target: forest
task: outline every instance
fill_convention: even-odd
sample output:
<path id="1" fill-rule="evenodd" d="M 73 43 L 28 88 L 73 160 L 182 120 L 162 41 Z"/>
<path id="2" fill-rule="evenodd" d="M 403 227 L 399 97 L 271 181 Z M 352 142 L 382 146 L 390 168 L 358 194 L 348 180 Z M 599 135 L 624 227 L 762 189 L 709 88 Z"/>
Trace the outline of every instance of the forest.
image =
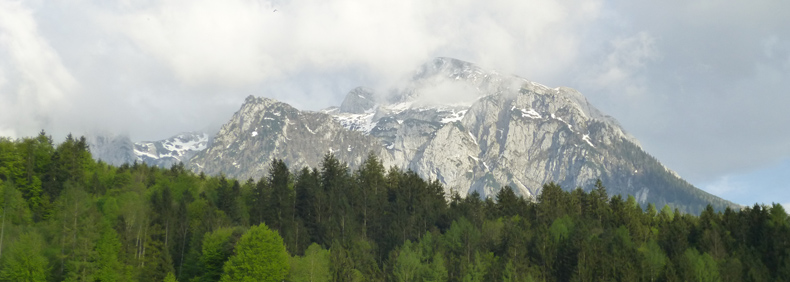
<path id="1" fill-rule="evenodd" d="M 282 160 L 271 160 L 266 178 L 241 180 L 194 173 L 179 165 L 164 169 L 137 163 L 115 167 L 93 159 L 85 139 L 69 136 L 57 145 L 43 130 L 37 137 L 16 139 L 0 138 L 0 209 L 0 281 L 563 281 L 790 281 L 790 221 L 781 204 L 763 205 L 717 211 L 709 206 L 698 215 L 682 213 L 667 206 L 639 205 L 632 196 L 609 195 L 599 180 L 595 186 L 566 189 L 548 182 L 534 200 L 517 197 L 509 187 L 503 187 L 495 197 L 447 195 L 438 180 L 426 181 L 411 171 L 384 167 L 373 154 L 357 169 L 352 169 L 328 153 L 318 168 L 288 168 Z"/>

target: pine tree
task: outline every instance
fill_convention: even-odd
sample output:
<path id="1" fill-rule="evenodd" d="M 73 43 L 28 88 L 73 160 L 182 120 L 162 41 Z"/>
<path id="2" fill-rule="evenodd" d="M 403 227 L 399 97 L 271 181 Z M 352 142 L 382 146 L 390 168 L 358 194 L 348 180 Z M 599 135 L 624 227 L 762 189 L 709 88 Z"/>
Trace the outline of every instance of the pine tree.
<path id="1" fill-rule="evenodd" d="M 8 248 L 7 254 L 2 263 L 2 268 L 0 268 L 0 281 L 47 281 L 48 265 L 47 258 L 42 254 L 45 247 L 45 242 L 41 236 L 35 232 L 26 232 L 15 242 Z"/>

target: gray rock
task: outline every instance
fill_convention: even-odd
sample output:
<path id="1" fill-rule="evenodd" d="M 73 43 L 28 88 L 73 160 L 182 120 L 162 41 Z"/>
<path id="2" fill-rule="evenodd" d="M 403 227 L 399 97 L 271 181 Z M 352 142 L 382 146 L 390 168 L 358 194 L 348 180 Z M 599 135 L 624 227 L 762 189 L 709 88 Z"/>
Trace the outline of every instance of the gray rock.
<path id="1" fill-rule="evenodd" d="M 552 88 L 517 77 L 482 69 L 470 63 L 448 58 L 438 58 L 424 65 L 403 88 L 390 91 L 391 95 L 378 104 L 373 103 L 371 90 L 360 88 L 351 91 L 341 107 L 318 112 L 300 111 L 286 104 L 264 98 L 248 97 L 242 107 L 216 135 L 214 144 L 191 160 L 190 167 L 194 170 L 214 174 L 221 173 L 241 179 L 263 177 L 271 159 L 282 158 L 294 170 L 304 166 L 317 167 L 325 154 L 330 152 L 353 168 L 357 166 L 371 153 L 376 154 L 384 164 L 412 170 L 424 178 L 443 182 L 447 194 L 457 193 L 463 197 L 474 191 L 491 198 L 505 185 L 515 188 L 517 194 L 531 198 L 538 194 L 543 184 L 554 181 L 569 190 L 578 187 L 589 191 L 596 179 L 601 179 L 611 195 L 633 195 L 639 203 L 669 204 L 683 211 L 697 213 L 709 203 L 718 209 L 736 205 L 693 187 L 644 151 L 634 137 L 627 134 L 615 120 L 596 109 L 577 91 L 566 87 Z"/>
<path id="2" fill-rule="evenodd" d="M 119 166 L 125 163 L 132 163 L 137 158 L 134 152 L 134 144 L 128 136 L 122 135 L 117 135 L 117 136 L 105 134 L 106 135 L 89 135 L 85 137 L 92 155 L 94 159 L 99 160 L 112 165 Z"/>
<path id="3" fill-rule="evenodd" d="M 109 164 L 119 166 L 123 164 L 130 164 L 135 162 L 148 164 L 148 165 L 168 168 L 181 162 L 186 163 L 195 155 L 200 151 L 204 150 L 211 142 L 209 134 L 201 132 L 190 132 L 178 134 L 164 140 L 152 141 L 132 142 L 128 136 L 121 135 L 117 136 L 109 135 L 91 135 L 86 138 L 88 142 L 93 158 L 97 160 L 101 160 Z"/>
<path id="4" fill-rule="evenodd" d="M 270 99 L 249 96 L 241 107 L 216 135 L 213 144 L 190 161 L 189 167 L 195 171 L 202 171 L 209 174 L 223 174 L 240 179 L 258 179 L 266 175 L 269 164 L 274 159 L 283 159 L 291 169 L 299 169 L 306 166 L 318 168 L 325 154 L 330 153 L 354 167 L 362 163 L 369 153 L 381 155 L 384 149 L 378 140 L 359 131 L 348 130 L 327 113 L 300 111 L 287 104 Z"/>
<path id="5" fill-rule="evenodd" d="M 348 93 L 345 98 L 340 107 L 340 111 L 346 113 L 361 114 L 373 109 L 376 104 L 375 101 L 373 90 L 368 88 L 361 87 L 357 87 Z"/>
<path id="6" fill-rule="evenodd" d="M 139 162 L 143 162 L 149 165 L 167 168 L 179 163 L 186 163 L 199 152 L 207 148 L 211 141 L 208 134 L 201 132 L 190 132 L 188 133 L 182 133 L 166 139 L 157 141 L 146 141 L 134 143 L 134 152 Z"/>

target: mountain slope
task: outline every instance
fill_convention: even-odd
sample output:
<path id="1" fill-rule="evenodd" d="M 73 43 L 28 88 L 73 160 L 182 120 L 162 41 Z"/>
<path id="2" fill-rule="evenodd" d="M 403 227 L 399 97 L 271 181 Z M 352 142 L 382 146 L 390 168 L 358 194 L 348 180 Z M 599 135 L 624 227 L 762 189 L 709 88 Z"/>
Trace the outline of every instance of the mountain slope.
<path id="1" fill-rule="evenodd" d="M 248 97 L 241 108 L 217 135 L 213 146 L 197 155 L 190 165 L 195 171 L 201 170 L 208 173 L 222 173 L 243 179 L 264 177 L 269 161 L 273 158 L 283 158 L 293 170 L 305 165 L 317 166 L 325 153 L 332 152 L 341 160 L 355 167 L 371 152 L 380 157 L 385 165 L 411 169 L 425 178 L 438 180 L 444 184 L 447 192 L 465 195 L 475 191 L 485 196 L 494 195 L 504 184 L 515 188 L 520 195 L 530 197 L 538 194 L 543 183 L 555 181 L 567 189 L 578 187 L 589 189 L 599 177 L 612 194 L 634 195 L 640 203 L 670 204 L 689 212 L 699 212 L 709 202 L 719 209 L 732 204 L 693 187 L 641 149 L 637 141 L 626 133 L 615 120 L 596 109 L 577 91 L 566 87 L 551 88 L 517 77 L 483 69 L 470 63 L 448 58 L 438 58 L 422 66 L 403 88 L 389 91 L 390 95 L 377 95 L 373 89 L 359 88 L 350 91 L 341 107 L 317 112 L 300 111 L 286 104 L 263 98 Z"/>
<path id="2" fill-rule="evenodd" d="M 149 165 L 168 168 L 173 165 L 181 162 L 186 163 L 198 152 L 207 148 L 211 141 L 208 134 L 200 132 L 190 132 L 178 134 L 163 140 L 154 141 L 132 142 L 128 136 L 93 135 L 87 137 L 88 144 L 94 159 L 103 161 L 109 164 L 118 166 L 125 163 L 129 164 L 134 162 L 145 163 Z"/>
<path id="3" fill-rule="evenodd" d="M 287 104 L 268 99 L 249 96 L 239 111 L 235 113 L 231 120 L 221 128 L 215 137 L 213 145 L 190 160 L 190 167 L 194 170 L 212 174 L 224 173 L 229 176 L 241 179 L 253 178 L 257 179 L 264 176 L 271 160 L 276 158 L 287 160 L 289 167 L 296 169 L 306 166 L 317 167 L 326 152 L 332 152 L 339 158 L 353 165 L 361 164 L 368 152 L 380 153 L 381 147 L 376 139 L 357 131 L 347 130 L 326 114 L 312 112 L 300 111 Z"/>
<path id="4" fill-rule="evenodd" d="M 134 152 L 138 160 L 147 164 L 166 168 L 181 162 L 187 163 L 195 154 L 206 149 L 210 143 L 210 139 L 208 134 L 200 132 L 191 132 L 189 133 L 182 133 L 166 139 L 157 141 L 148 141 L 135 143 Z"/>
<path id="5" fill-rule="evenodd" d="M 95 160 L 99 160 L 112 165 L 119 166 L 125 163 L 132 163 L 138 158 L 134 153 L 134 147 L 135 145 L 128 136 L 122 135 L 115 136 L 107 134 L 95 134 L 86 136 L 86 140 L 90 149 L 92 155 Z"/>

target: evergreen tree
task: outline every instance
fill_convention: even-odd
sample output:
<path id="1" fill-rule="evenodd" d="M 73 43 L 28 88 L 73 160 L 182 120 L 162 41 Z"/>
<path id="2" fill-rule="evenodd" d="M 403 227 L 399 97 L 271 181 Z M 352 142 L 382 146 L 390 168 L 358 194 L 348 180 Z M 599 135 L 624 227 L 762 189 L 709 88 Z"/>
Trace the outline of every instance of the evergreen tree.
<path id="1" fill-rule="evenodd" d="M 356 184 L 354 187 L 358 196 L 359 202 L 357 205 L 360 212 L 360 216 L 362 223 L 362 228 L 363 236 L 367 236 L 368 229 L 373 229 L 374 234 L 380 232 L 381 225 L 369 219 L 379 217 L 380 206 L 384 203 L 385 186 L 384 167 L 372 152 L 355 173 Z"/>
<path id="2" fill-rule="evenodd" d="M 4 242 L 7 227 L 22 225 L 26 225 L 31 223 L 31 214 L 26 203 L 21 194 L 10 181 L 4 182 L 0 181 L 0 206 L 2 219 L 0 219 L 0 257 L 1 259 L 5 245 L 5 240 Z"/>
<path id="3" fill-rule="evenodd" d="M 319 172 L 315 169 L 311 170 L 305 167 L 297 174 L 294 186 L 296 206 L 295 212 L 299 222 L 302 229 L 297 229 L 295 233 L 298 242 L 315 242 L 320 244 L 324 242 L 322 232 L 320 221 L 325 197 L 320 189 Z"/>
<path id="4" fill-rule="evenodd" d="M 31 281 L 40 282 L 47 281 L 48 263 L 47 259 L 43 253 L 45 243 L 42 237 L 36 232 L 26 232 L 15 242 L 8 248 L 7 255 L 2 261 L 2 269 L 0 269 L 0 281 Z"/>
<path id="5" fill-rule="evenodd" d="M 94 256 L 91 260 L 96 264 L 96 273 L 94 276 L 94 280 L 99 281 L 126 281 L 128 277 L 125 277 L 125 270 L 118 256 L 121 250 L 121 243 L 116 232 L 107 223 L 103 223 L 101 236 L 96 244 Z"/>

